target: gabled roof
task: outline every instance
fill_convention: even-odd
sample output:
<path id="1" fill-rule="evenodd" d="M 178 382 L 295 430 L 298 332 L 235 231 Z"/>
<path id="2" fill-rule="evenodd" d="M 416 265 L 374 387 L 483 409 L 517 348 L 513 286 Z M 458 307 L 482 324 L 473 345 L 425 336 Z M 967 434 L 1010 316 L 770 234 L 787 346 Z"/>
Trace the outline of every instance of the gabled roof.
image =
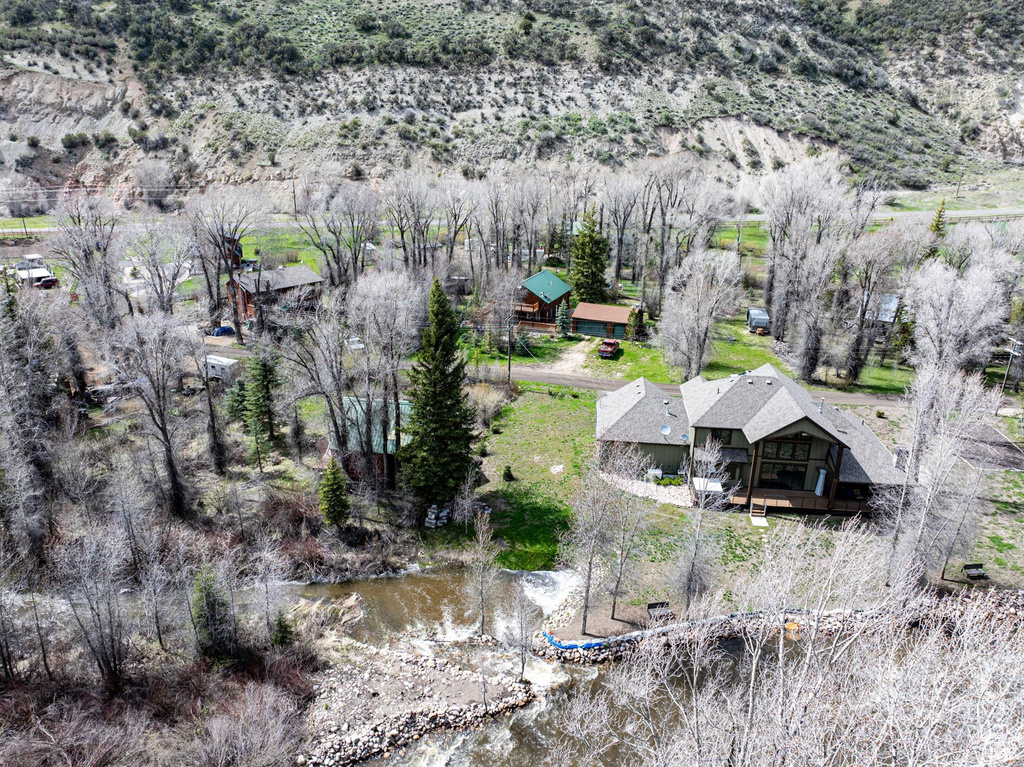
<path id="1" fill-rule="evenodd" d="M 323 283 L 323 279 L 304 264 L 280 269 L 242 274 L 237 277 L 238 284 L 249 293 L 286 290 L 292 288 Z"/>
<path id="2" fill-rule="evenodd" d="M 905 477 L 904 472 L 896 468 L 894 457 L 865 423 L 852 414 L 841 410 L 831 405 L 825 405 L 825 415 L 841 429 L 848 448 L 844 453 L 839 473 L 840 482 L 858 484 L 895 485 L 902 483 Z M 835 462 L 837 451 L 836 446 L 831 446 L 830 451 L 831 459 Z"/>
<path id="3" fill-rule="evenodd" d="M 827 417 L 804 388 L 783 374 L 772 365 L 767 364 L 748 373 L 714 381 L 708 381 L 701 377 L 686 382 L 680 388 L 689 421 L 695 427 L 741 430 L 748 441 L 752 443 L 807 420 L 836 442 L 847 445 L 845 436 L 831 419 Z"/>
<path id="4" fill-rule="evenodd" d="M 543 270 L 523 281 L 522 286 L 541 299 L 546 303 L 552 303 L 571 291 L 571 287 L 552 272 L 547 270 Z"/>
<path id="5" fill-rule="evenodd" d="M 628 324 L 630 315 L 635 310 L 631 307 L 589 303 L 584 302 L 578 304 L 572 313 L 572 318 L 577 320 L 592 321 L 617 324 Z"/>
<path id="6" fill-rule="evenodd" d="M 688 436 L 689 424 L 683 404 L 676 398 L 669 398 L 656 385 L 644 378 L 640 378 L 614 391 L 606 394 L 598 400 L 596 408 L 596 438 L 601 441 L 620 441 L 650 444 L 660 444 L 683 445 L 682 436 Z M 671 427 L 669 435 L 660 434 L 663 425 Z M 664 405 L 667 398 L 670 405 Z"/>

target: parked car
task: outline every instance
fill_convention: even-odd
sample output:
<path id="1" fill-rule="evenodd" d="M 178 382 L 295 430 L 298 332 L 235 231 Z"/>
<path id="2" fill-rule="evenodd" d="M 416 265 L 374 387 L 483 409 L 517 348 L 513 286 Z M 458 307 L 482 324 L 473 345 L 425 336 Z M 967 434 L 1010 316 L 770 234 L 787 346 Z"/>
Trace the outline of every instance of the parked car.
<path id="1" fill-rule="evenodd" d="M 217 337 L 230 336 L 235 335 L 235 331 L 233 327 L 224 325 L 216 328 L 212 331 L 212 336 Z"/>
<path id="2" fill-rule="evenodd" d="M 603 358 L 612 358 L 618 351 L 621 343 L 617 340 L 608 339 L 602 342 L 598 350 L 598 355 Z"/>
<path id="3" fill-rule="evenodd" d="M 59 287 L 59 280 L 54 277 L 45 277 L 37 282 L 35 286 L 42 289 L 50 289 Z"/>
<path id="4" fill-rule="evenodd" d="M 758 307 L 750 307 L 747 309 L 746 322 L 749 332 L 763 335 L 769 333 L 770 323 L 770 318 L 768 313 L 764 308 Z"/>

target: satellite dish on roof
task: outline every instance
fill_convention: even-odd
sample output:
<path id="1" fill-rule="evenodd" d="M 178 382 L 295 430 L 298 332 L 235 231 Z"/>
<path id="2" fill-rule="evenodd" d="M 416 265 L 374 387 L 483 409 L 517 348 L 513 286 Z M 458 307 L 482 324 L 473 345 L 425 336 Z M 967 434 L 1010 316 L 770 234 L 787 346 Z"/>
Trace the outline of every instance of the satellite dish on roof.
<path id="1" fill-rule="evenodd" d="M 666 424 L 660 427 L 660 431 L 661 435 L 667 437 L 671 432 L 671 427 Z"/>

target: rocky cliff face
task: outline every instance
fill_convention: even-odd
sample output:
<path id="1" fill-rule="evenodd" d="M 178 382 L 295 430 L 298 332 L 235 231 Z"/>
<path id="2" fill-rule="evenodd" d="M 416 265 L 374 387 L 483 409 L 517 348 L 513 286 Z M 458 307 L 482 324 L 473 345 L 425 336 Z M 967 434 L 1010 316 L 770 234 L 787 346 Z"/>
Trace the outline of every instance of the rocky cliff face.
<path id="1" fill-rule="evenodd" d="M 828 82 L 811 83 L 798 79 L 729 80 L 715 75 L 650 69 L 633 75 L 605 74 L 592 67 L 548 67 L 520 62 L 466 72 L 393 67 L 368 67 L 286 82 L 267 76 L 178 80 L 149 93 L 124 67 L 118 76 L 85 72 L 59 58 L 10 59 L 0 78 L 0 180 L 6 187 L 105 186 L 130 202 L 148 182 L 139 169 L 147 161 L 165 166 L 182 194 L 212 182 L 266 181 L 283 208 L 290 203 L 292 182 L 305 173 L 326 168 L 355 177 L 382 176 L 395 167 L 424 163 L 442 172 L 482 173 L 496 164 L 524 161 L 542 164 L 587 159 L 613 168 L 647 156 L 689 151 L 718 165 L 724 173 L 757 175 L 820 151 L 839 151 L 859 173 L 886 171 L 898 184 L 897 163 L 914 183 L 943 180 L 963 166 L 977 171 L 996 163 L 1024 161 L 1023 83 L 1008 77 L 977 78 L 971 88 L 943 84 L 924 86 L 911 67 L 892 66 L 894 85 L 908 90 L 914 84 L 924 103 L 915 108 L 889 94 L 856 91 Z M 79 147 L 68 136 L 88 137 Z"/>

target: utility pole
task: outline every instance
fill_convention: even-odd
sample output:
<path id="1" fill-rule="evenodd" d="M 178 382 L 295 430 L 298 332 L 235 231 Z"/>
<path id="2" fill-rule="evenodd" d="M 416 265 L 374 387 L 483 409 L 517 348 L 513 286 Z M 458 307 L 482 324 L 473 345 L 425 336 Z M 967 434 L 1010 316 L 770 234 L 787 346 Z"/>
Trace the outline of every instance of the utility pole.
<path id="1" fill-rule="evenodd" d="M 513 329 L 514 329 L 513 319 L 513 315 L 510 314 L 507 321 L 508 339 L 507 370 L 507 382 L 510 388 L 512 385 L 512 373 L 511 375 L 512 359 Z"/>
<path id="2" fill-rule="evenodd" d="M 999 408 L 1001 405 L 1006 383 L 1013 358 L 1021 354 L 1020 348 L 1022 344 L 1014 338 L 1010 338 L 1011 345 L 1009 349 L 1009 354 L 1005 373 L 1001 384 L 999 396 L 996 405 L 995 415 L 998 415 Z"/>

